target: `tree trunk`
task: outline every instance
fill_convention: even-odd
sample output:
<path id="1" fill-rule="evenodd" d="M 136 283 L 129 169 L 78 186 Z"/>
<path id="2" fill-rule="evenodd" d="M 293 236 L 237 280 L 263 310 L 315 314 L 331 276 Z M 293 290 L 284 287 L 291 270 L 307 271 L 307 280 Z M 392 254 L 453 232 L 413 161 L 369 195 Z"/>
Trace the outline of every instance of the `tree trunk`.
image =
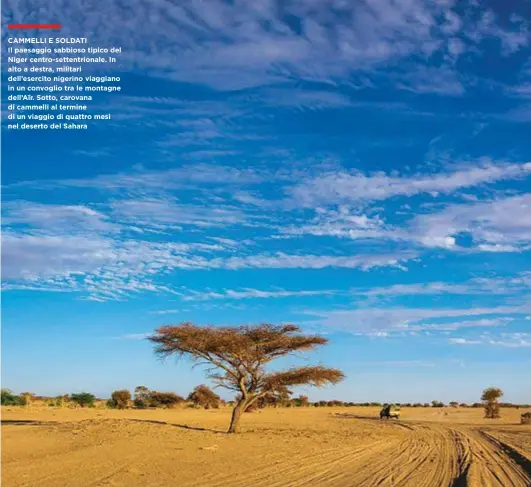
<path id="1" fill-rule="evenodd" d="M 247 404 L 245 400 L 241 400 L 241 401 L 237 403 L 233 411 L 230 425 L 227 433 L 237 433 L 239 430 L 239 424 L 242 413 L 245 411 Z"/>

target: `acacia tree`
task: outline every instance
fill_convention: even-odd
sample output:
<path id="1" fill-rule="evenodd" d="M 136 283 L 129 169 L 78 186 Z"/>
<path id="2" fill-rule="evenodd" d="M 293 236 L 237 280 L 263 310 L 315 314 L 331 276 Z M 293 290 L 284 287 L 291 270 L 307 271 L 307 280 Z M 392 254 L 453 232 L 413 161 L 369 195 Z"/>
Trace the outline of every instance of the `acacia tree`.
<path id="1" fill-rule="evenodd" d="M 495 419 L 500 417 L 500 406 L 497 400 L 503 396 L 503 391 L 498 388 L 491 387 L 484 390 L 482 394 L 481 399 L 483 401 L 485 412 L 485 418 L 491 419 Z"/>
<path id="2" fill-rule="evenodd" d="M 148 340 L 155 344 L 155 352 L 162 357 L 174 356 L 190 358 L 198 364 L 206 364 L 209 378 L 219 386 L 239 393 L 234 407 L 228 433 L 238 432 L 241 414 L 261 398 L 288 386 L 305 385 L 321 386 L 330 383 L 335 384 L 345 377 L 340 370 L 317 366 L 305 366 L 278 372 L 267 372 L 265 366 L 277 358 L 298 352 L 312 350 L 317 346 L 326 344 L 328 340 L 322 337 L 302 334 L 296 325 L 270 325 L 227 327 L 199 326 L 188 323 L 160 327 Z"/>

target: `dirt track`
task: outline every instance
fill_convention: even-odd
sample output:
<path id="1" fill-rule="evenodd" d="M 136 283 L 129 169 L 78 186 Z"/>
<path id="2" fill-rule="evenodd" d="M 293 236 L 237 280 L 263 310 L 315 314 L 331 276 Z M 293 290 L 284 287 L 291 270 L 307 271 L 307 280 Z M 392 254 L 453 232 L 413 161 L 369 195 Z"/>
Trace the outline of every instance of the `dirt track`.
<path id="1" fill-rule="evenodd" d="M 531 461 L 511 446 L 497 439 L 478 426 L 449 425 L 433 423 L 396 424 L 408 430 L 401 439 L 381 443 L 370 448 L 370 453 L 366 452 L 353 466 L 352 485 L 388 486 L 413 486 L 422 487 L 449 486 L 453 487 L 466 486 L 484 486 L 527 487 L 531 486 Z"/>
<path id="2" fill-rule="evenodd" d="M 478 412 L 466 412 L 467 417 L 435 416 L 431 410 L 410 412 L 411 419 L 396 422 L 360 417 L 346 411 L 310 410 L 272 410 L 247 416 L 242 434 L 234 436 L 223 434 L 229 411 L 161 411 L 151 412 L 73 411 L 11 412 L 3 418 L 3 485 L 16 487 L 51 486 L 149 486 L 230 487 L 265 486 L 410 487 L 531 487 L 531 428 L 515 423 L 485 424 Z"/>

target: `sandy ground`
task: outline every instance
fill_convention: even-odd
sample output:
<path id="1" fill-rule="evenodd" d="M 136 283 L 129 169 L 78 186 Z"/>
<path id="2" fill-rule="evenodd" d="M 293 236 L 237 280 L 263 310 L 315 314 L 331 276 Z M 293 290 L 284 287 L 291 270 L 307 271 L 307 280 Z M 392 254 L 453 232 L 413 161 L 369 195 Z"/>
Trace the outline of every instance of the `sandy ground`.
<path id="1" fill-rule="evenodd" d="M 482 420 L 482 409 L 403 409 L 401 421 L 376 419 L 378 408 L 322 408 L 268 409 L 243 415 L 241 435 L 224 434 L 231 412 L 227 409 L 208 411 L 188 409 L 139 411 L 81 410 L 30 407 L 26 408 L 2 408 L 2 486 L 76 486 L 197 486 L 227 487 L 270 486 L 413 487 L 510 486 L 531 487 L 531 426 L 518 424 L 522 410 L 502 409 L 502 420 Z"/>

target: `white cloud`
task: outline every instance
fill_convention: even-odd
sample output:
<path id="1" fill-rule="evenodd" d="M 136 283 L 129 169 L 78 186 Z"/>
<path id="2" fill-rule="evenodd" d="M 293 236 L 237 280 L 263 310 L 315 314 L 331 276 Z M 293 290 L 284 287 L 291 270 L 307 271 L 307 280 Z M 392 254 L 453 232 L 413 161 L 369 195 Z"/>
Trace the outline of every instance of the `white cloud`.
<path id="1" fill-rule="evenodd" d="M 230 257 L 225 260 L 219 260 L 215 259 L 211 264 L 215 266 L 219 266 L 230 269 L 255 268 L 269 268 L 273 269 L 284 268 L 291 268 L 320 269 L 329 267 L 348 268 L 358 268 L 364 270 L 381 267 L 393 267 L 402 268 L 402 263 L 415 258 L 418 254 L 411 252 L 407 252 L 392 254 L 375 254 L 338 256 L 306 254 L 300 255 L 287 254 L 283 252 L 279 252 L 275 254 L 263 255 L 256 255 L 244 257 Z"/>
<path id="2" fill-rule="evenodd" d="M 91 188 L 99 191 L 114 192 L 126 192 L 132 194 L 150 195 L 154 192 L 158 196 L 166 191 L 192 189 L 200 187 L 208 188 L 214 186 L 250 185 L 263 182 L 266 175 L 253 168 L 245 169 L 227 166 L 202 163 L 190 165 L 185 165 L 165 170 L 146 170 L 140 167 L 137 171 L 103 175 L 85 179 L 73 179 L 51 180 L 20 182 L 7 186 L 11 189 L 27 187 L 41 189 L 80 188 Z"/>
<path id="3" fill-rule="evenodd" d="M 487 201 L 476 201 L 458 204 L 449 204 L 441 210 L 419 215 L 400 224 L 389 225 L 380 216 L 368 216 L 355 207 L 341 205 L 338 210 L 318 207 L 314 218 L 308 222 L 281 227 L 280 231 L 287 236 L 301 236 L 306 235 L 327 236 L 357 240 L 369 239 L 385 241 L 408 242 L 430 248 L 441 248 L 458 251 L 466 251 L 465 247 L 458 245 L 458 237 L 463 234 L 468 234 L 472 237 L 473 245 L 469 250 L 488 252 L 520 252 L 531 248 L 531 194 L 523 194 Z M 311 194 L 312 204 L 325 204 L 332 205 L 334 201 L 343 201 L 342 193 L 349 198 L 363 198 L 363 189 L 352 190 L 352 196 L 346 189 L 336 188 L 331 184 L 321 186 L 328 194 Z M 310 205 L 307 191 L 303 199 L 305 204 Z M 524 166 L 531 168 L 531 163 Z"/>
<path id="4" fill-rule="evenodd" d="M 456 47 L 456 37 L 467 41 L 469 57 L 481 58 L 485 41 L 493 52 L 510 55 L 529 45 L 528 20 L 513 16 L 502 23 L 489 8 L 470 2 L 466 9 L 466 15 L 460 15 L 453 1 L 427 0 L 379 0 L 348 2 L 317 2 L 309 0 L 289 0 L 281 3 L 270 0 L 225 2 L 221 1 L 174 3 L 163 0 L 149 1 L 135 0 L 127 8 L 117 0 L 101 3 L 90 1 L 77 4 L 63 0 L 48 0 L 45 9 L 35 9 L 23 3 L 10 5 L 12 22 L 45 22 L 52 18 L 63 18 L 63 36 L 75 36 L 82 32 L 97 32 L 91 41 L 99 45 L 119 45 L 124 49 L 120 60 L 125 69 L 139 68 L 156 75 L 187 82 L 200 83 L 222 90 L 234 90 L 280 83 L 297 79 L 332 83 L 338 77 L 347 77 L 354 72 L 368 72 L 401 64 L 407 68 L 425 63 L 450 51 L 454 58 L 460 58 L 465 51 Z M 113 19 L 127 19 L 117 31 Z M 289 18 L 298 20 L 297 27 L 289 23 Z M 436 92 L 441 90 L 436 83 L 431 83 Z M 420 81 L 412 80 L 412 84 L 418 86 Z M 491 40 L 498 41 L 497 49 Z M 405 83 L 409 80 L 406 69 Z"/>
<path id="5" fill-rule="evenodd" d="M 522 247 L 527 247 L 531 242 L 531 194 L 526 194 L 496 200 L 471 204 L 450 205 L 440 212 L 416 217 L 411 226 L 413 232 L 425 246 L 444 247 L 445 239 L 450 238 L 464 232 L 469 233 L 473 238 L 479 250 L 493 252 L 505 252 L 518 250 Z"/>
<path id="6" fill-rule="evenodd" d="M 175 200 L 147 198 L 140 200 L 123 200 L 112 203 L 112 214 L 115 219 L 133 223 L 137 226 L 157 227 L 171 229 L 180 229 L 179 225 L 190 225 L 204 227 L 217 227 L 245 223 L 252 216 L 245 215 L 242 210 L 232 207 L 215 207 L 186 204 L 180 204 Z"/>
<path id="7" fill-rule="evenodd" d="M 458 190 L 496 182 L 504 180 L 525 178 L 531 175 L 531 163 L 517 164 L 484 162 L 478 166 L 465 168 L 452 172 L 444 172 L 431 175 L 400 176 L 392 176 L 382 173 L 367 175 L 357 171 L 346 172 L 342 171 L 331 172 L 312 178 L 292 187 L 290 191 L 290 199 L 298 205 L 313 207 L 326 204 L 346 204 L 364 201 L 384 200 L 397 196 L 412 196 L 418 194 L 429 194 L 434 193 L 449 194 Z"/>
<path id="8" fill-rule="evenodd" d="M 452 318 L 460 318 L 460 320 L 454 320 L 451 326 L 457 328 L 457 321 L 465 322 L 470 326 L 470 317 L 477 317 L 483 319 L 493 316 L 498 316 L 505 319 L 528 313 L 530 308 L 523 306 L 499 306 L 497 307 L 483 307 L 458 309 L 444 308 L 400 308 L 396 307 L 382 308 L 360 308 L 352 310 L 333 310 L 329 311 L 311 310 L 306 310 L 305 314 L 317 317 L 316 323 L 326 327 L 342 330 L 354 333 L 397 332 L 407 332 L 409 327 L 413 325 L 423 326 L 427 323 Z M 439 326 L 444 326 L 443 322 L 435 324 Z"/>
<path id="9" fill-rule="evenodd" d="M 161 292 L 176 292 L 164 285 L 155 283 L 154 278 L 162 277 L 176 270 L 235 269 L 292 269 L 296 268 L 319 269 L 330 267 L 356 268 L 364 270 L 380 267 L 402 267 L 403 263 L 414 257 L 413 253 L 401 253 L 394 255 L 351 255 L 342 256 L 277 253 L 261 253 L 239 256 L 219 256 L 225 248 L 218 244 L 192 243 L 176 243 L 168 241 L 125 240 L 88 232 L 75 235 L 53 235 L 3 232 L 3 276 L 10 285 L 6 289 L 28 285 L 43 290 L 72 290 L 88 293 L 91 300 L 122 299 L 131 293 L 144 291 Z"/>
<path id="10" fill-rule="evenodd" d="M 508 348 L 524 348 L 531 347 L 531 333 L 518 333 L 503 333 L 498 336 L 487 335 L 483 335 L 478 339 L 472 340 L 460 337 L 456 338 L 450 338 L 449 342 L 453 344 L 464 345 L 473 345 L 496 346 Z"/>
<path id="11" fill-rule="evenodd" d="M 477 340 L 470 340 L 463 338 L 451 338 L 447 341 L 454 344 L 465 345 L 477 345 L 482 343 L 481 341 Z"/>
<path id="12" fill-rule="evenodd" d="M 3 214 L 3 222 L 4 226 L 23 225 L 33 227 L 52 228 L 58 230 L 71 232 L 82 230 L 88 228 L 95 231 L 103 231 L 118 230 L 119 227 L 110 221 L 106 215 L 89 207 L 81 205 L 63 205 L 41 204 L 33 202 L 17 200 L 5 202 L 2 208 Z"/>
<path id="13" fill-rule="evenodd" d="M 300 297 L 332 295 L 338 291 L 330 290 L 270 290 L 248 289 L 234 290 L 228 289 L 224 289 L 219 291 L 212 291 L 202 292 L 190 290 L 183 297 L 184 301 L 226 300 L 230 299 L 234 300 L 249 299 L 264 299 L 273 298 Z"/>
<path id="14" fill-rule="evenodd" d="M 396 284 L 391 286 L 379 287 L 375 287 L 364 290 L 351 289 L 352 293 L 370 296 L 396 296 L 419 295 L 507 295 L 527 291 L 531 289 L 531 284 L 530 277 L 528 272 L 523 272 L 517 275 L 505 278 L 501 277 L 479 278 L 474 278 L 467 281 L 452 283 L 439 281 L 408 284 Z"/>
<path id="15" fill-rule="evenodd" d="M 498 327 L 505 326 L 512 321 L 512 318 L 505 318 L 487 318 L 472 320 L 456 321 L 437 323 L 424 323 L 420 325 L 404 325 L 399 327 L 400 330 L 412 332 L 421 331 L 429 332 L 432 331 L 451 331 L 463 328 L 479 328 Z"/>

